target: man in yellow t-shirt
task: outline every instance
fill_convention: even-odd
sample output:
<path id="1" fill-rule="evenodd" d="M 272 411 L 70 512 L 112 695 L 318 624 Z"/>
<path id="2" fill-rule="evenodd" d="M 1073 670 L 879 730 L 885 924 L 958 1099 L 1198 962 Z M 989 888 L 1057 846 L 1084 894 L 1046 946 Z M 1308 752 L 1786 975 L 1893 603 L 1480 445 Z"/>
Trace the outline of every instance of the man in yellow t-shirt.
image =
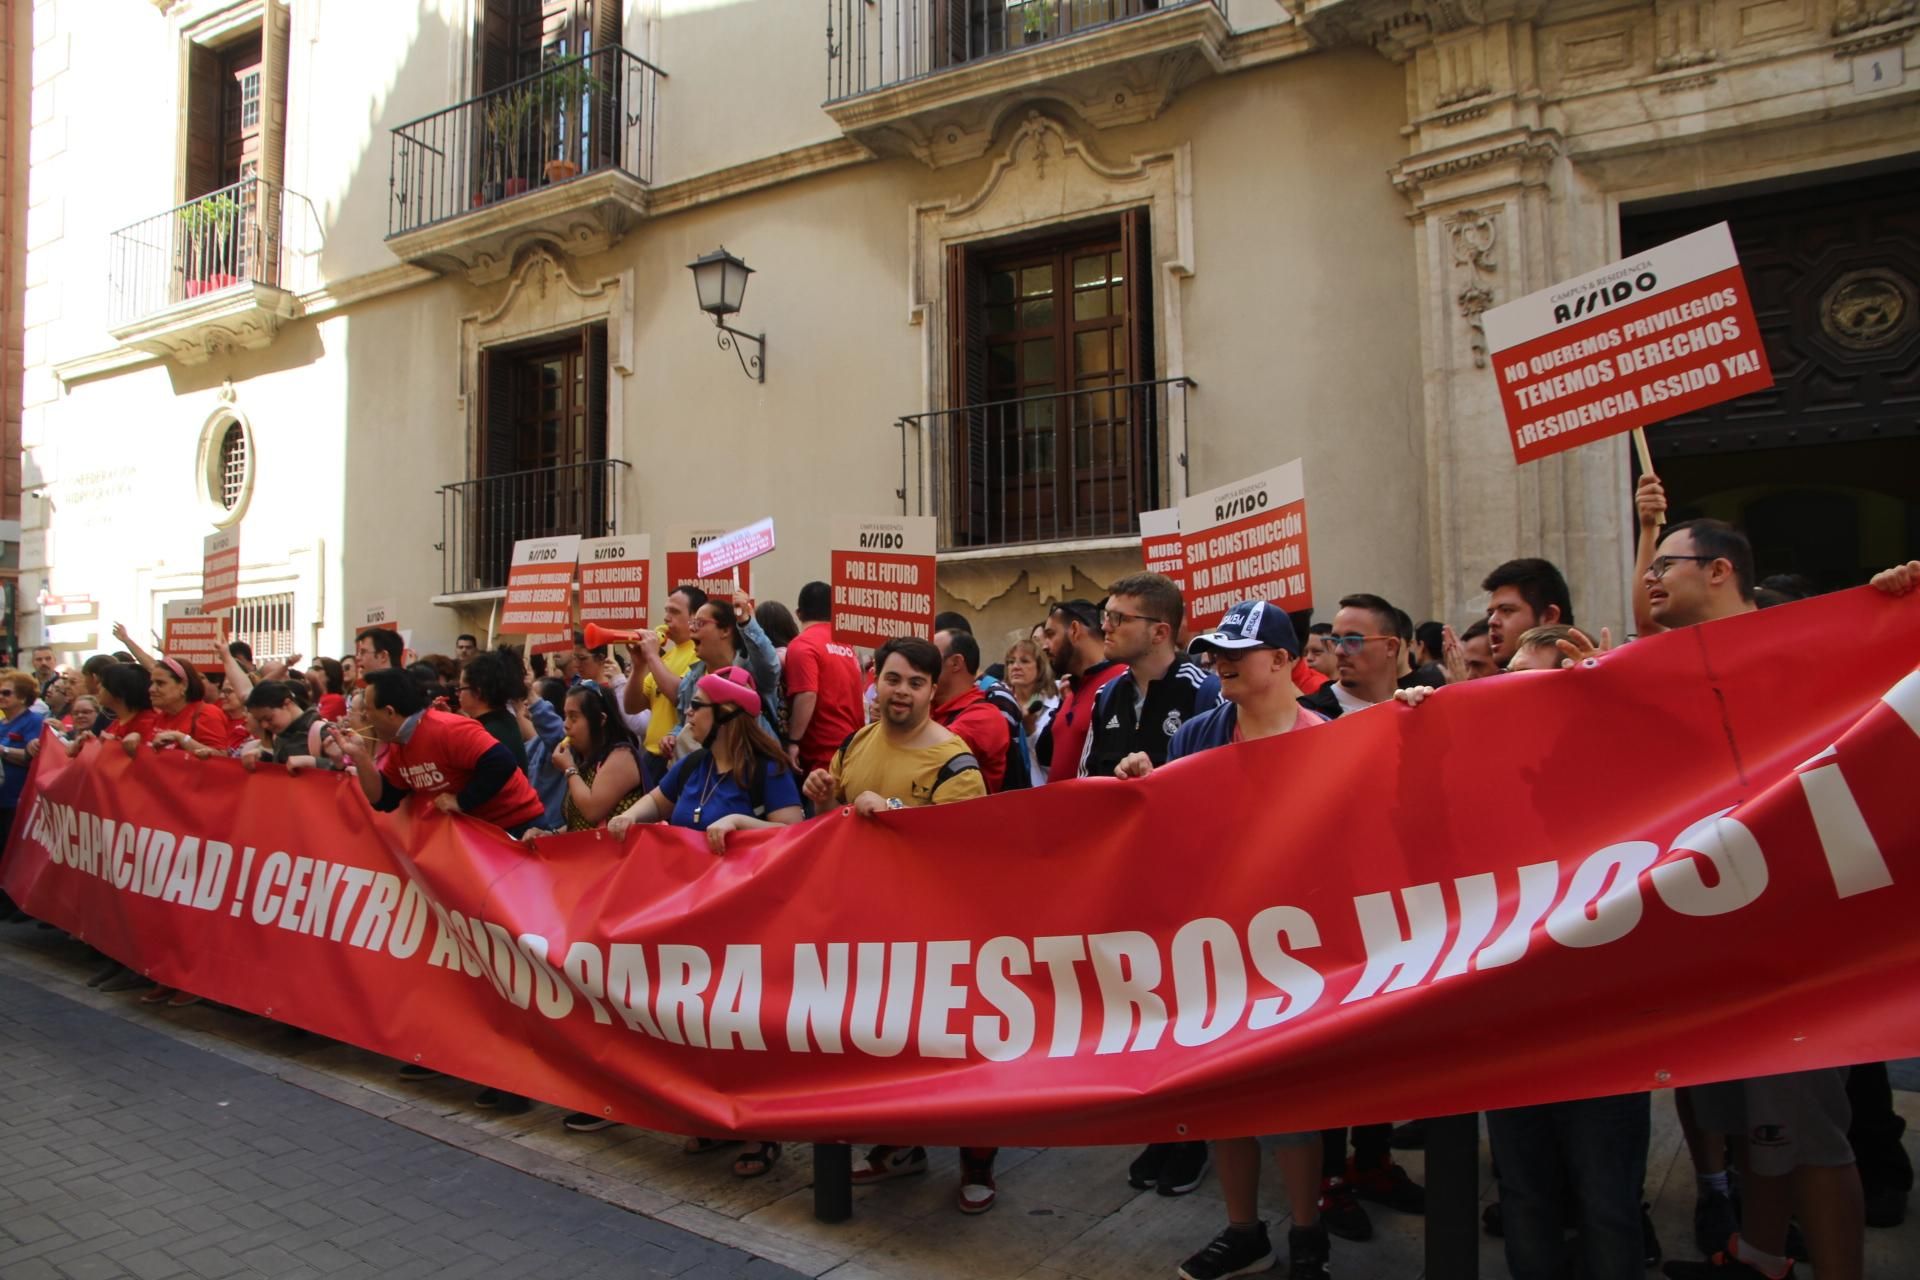
<path id="1" fill-rule="evenodd" d="M 681 681 L 697 659 L 690 628 L 691 617 L 706 601 L 704 590 L 687 584 L 672 591 L 666 602 L 664 627 L 642 633 L 637 643 L 628 647 L 637 671 L 645 669 L 644 680 L 628 680 L 623 693 L 623 709 L 628 716 L 636 716 L 643 710 L 650 710 L 642 759 L 644 785 L 652 788 L 664 777 L 669 765 L 667 740 L 679 730 L 676 699 Z"/>
<path id="2" fill-rule="evenodd" d="M 875 654 L 877 720 L 856 731 L 833 755 L 829 768 L 814 770 L 806 779 L 805 792 L 817 811 L 849 802 L 855 813 L 867 818 L 890 810 L 941 804 L 985 796 L 986 788 L 980 767 L 963 740 L 930 717 L 941 661 L 940 652 L 930 641 L 916 637 L 891 640 Z M 996 1195 L 993 1166 L 996 1148 L 962 1148 L 957 1206 L 962 1213 L 977 1214 L 992 1208 Z M 927 1155 L 923 1146 L 899 1147 L 875 1146 L 853 1168 L 853 1182 L 860 1185 L 926 1171 Z"/>
<path id="3" fill-rule="evenodd" d="M 939 651 L 930 641 L 912 637 L 892 640 L 876 653 L 876 701 L 879 719 L 855 732 L 835 753 L 828 769 L 817 769 L 806 779 L 805 790 L 817 810 L 849 802 L 862 817 L 892 809 L 947 803 L 986 795 L 981 769 L 961 738 L 931 719 L 931 707 L 940 664 Z"/>

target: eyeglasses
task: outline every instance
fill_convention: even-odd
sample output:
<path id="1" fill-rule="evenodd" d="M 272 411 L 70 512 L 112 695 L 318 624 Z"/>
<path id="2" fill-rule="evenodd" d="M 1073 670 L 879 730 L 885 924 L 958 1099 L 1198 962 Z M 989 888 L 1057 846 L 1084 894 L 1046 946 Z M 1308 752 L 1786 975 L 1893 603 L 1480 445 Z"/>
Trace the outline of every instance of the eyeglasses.
<path id="1" fill-rule="evenodd" d="M 1647 575 L 1654 580 L 1663 579 L 1675 564 L 1685 561 L 1700 563 L 1710 563 L 1720 558 L 1716 556 L 1694 555 L 1663 555 L 1655 558 L 1649 563 Z"/>
<path id="2" fill-rule="evenodd" d="M 1344 634 L 1346 635 L 1330 634 L 1324 637 L 1325 642 L 1334 652 L 1344 652 L 1350 655 L 1357 655 L 1362 652 L 1366 643 L 1393 639 L 1398 637 L 1379 635 L 1365 635 L 1357 633 Z"/>
<path id="3" fill-rule="evenodd" d="M 1164 620 L 1156 617 L 1128 613 L 1112 609 L 1106 609 L 1103 615 L 1106 627 L 1110 629 L 1115 628 L 1131 620 L 1139 620 L 1151 624 L 1164 622 Z"/>

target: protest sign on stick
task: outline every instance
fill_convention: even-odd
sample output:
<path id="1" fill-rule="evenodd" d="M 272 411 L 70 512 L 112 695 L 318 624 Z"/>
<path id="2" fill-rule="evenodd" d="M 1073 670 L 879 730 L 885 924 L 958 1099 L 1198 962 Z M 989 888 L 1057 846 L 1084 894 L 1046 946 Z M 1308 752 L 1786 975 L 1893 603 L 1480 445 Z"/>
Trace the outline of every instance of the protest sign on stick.
<path id="1" fill-rule="evenodd" d="M 522 635 L 545 635 L 572 630 L 572 584 L 581 538 L 574 534 L 515 541 L 498 629 L 501 634 Z"/>
<path id="2" fill-rule="evenodd" d="M 1181 538 L 1178 507 L 1141 512 L 1140 519 L 1143 562 L 1146 571 L 1160 574 L 1172 580 L 1185 595 L 1189 588 L 1184 544 Z"/>
<path id="3" fill-rule="evenodd" d="M 192 666 L 204 673 L 218 673 L 223 671 L 228 620 L 224 616 L 207 614 L 200 600 L 180 600 L 165 604 L 163 650 L 167 655 Z"/>
<path id="4" fill-rule="evenodd" d="M 1187 575 L 1189 624 L 1196 629 L 1213 626 L 1235 602 L 1247 599 L 1264 599 L 1289 612 L 1311 607 L 1311 583 L 1305 522 L 1303 464 L 1297 459 L 1282 466 L 1184 500 L 1179 507 L 1179 525 Z"/>
<path id="5" fill-rule="evenodd" d="M 933 517 L 870 517 L 840 516 L 832 527 L 831 582 L 833 597 L 833 638 L 843 644 L 876 647 L 901 636 L 930 637 L 935 613 L 935 522 Z"/>
<path id="6" fill-rule="evenodd" d="M 738 567 L 775 549 L 776 541 L 772 518 L 766 518 L 749 525 L 720 535 L 701 543 L 696 554 L 696 568 L 701 578 L 711 578 L 721 573 L 731 571 L 730 579 L 737 589 L 740 581 Z"/>
<path id="7" fill-rule="evenodd" d="M 400 630 L 397 618 L 397 605 L 390 601 L 382 601 L 367 605 L 362 612 L 356 629 L 356 634 L 369 630 Z"/>
<path id="8" fill-rule="evenodd" d="M 238 605 L 239 528 L 233 527 L 206 536 L 203 549 L 203 577 L 201 607 L 205 614 L 224 613 Z"/>
<path id="9" fill-rule="evenodd" d="M 1516 461 L 1523 463 L 1771 387 L 1774 380 L 1727 223 L 1722 222 L 1485 312 L 1482 322 Z M 1635 442 L 1644 471 L 1653 469 L 1643 436 Z"/>
<path id="10" fill-rule="evenodd" d="M 578 549 L 578 573 L 580 592 L 580 620 L 583 625 L 590 623 L 615 631 L 637 631 L 647 626 L 650 577 L 650 538 L 643 534 L 599 538 L 582 541 Z"/>
<path id="11" fill-rule="evenodd" d="M 699 549 L 728 532 L 715 528 L 677 526 L 668 530 L 664 590 L 669 593 L 684 585 L 696 586 L 709 595 L 730 598 L 736 590 L 752 593 L 751 562 L 742 563 L 737 566 L 737 585 L 733 571 L 723 570 L 709 574 L 699 568 Z"/>

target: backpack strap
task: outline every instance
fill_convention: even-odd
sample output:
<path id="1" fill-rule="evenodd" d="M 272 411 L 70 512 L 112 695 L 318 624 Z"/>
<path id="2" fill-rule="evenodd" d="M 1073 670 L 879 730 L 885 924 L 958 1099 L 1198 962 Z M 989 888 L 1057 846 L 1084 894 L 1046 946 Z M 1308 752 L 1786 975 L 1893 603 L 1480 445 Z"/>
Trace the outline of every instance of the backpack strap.
<path id="1" fill-rule="evenodd" d="M 978 760 L 971 753 L 963 752 L 951 757 L 940 766 L 929 794 L 929 799 L 936 795 L 941 786 L 960 774 L 970 770 L 981 772 Z"/>

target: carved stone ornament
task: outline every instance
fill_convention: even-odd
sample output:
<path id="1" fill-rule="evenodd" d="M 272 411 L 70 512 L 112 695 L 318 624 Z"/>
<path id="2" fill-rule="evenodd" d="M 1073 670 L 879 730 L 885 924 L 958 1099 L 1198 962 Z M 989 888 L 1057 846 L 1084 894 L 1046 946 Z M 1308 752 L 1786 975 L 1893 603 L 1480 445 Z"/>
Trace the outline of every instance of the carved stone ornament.
<path id="1" fill-rule="evenodd" d="M 1831 32 L 1836 37 L 1844 37 L 1869 28 L 1890 24 L 1911 16 L 1920 8 L 1920 0 L 1883 0 L 1879 3 L 1869 0 L 1839 0 Z"/>
<path id="2" fill-rule="evenodd" d="M 1497 268 L 1494 252 L 1498 234 L 1498 211 L 1470 210 L 1451 215 L 1445 221 L 1454 266 L 1466 269 L 1467 282 L 1456 296 L 1460 312 L 1470 325 L 1472 352 L 1476 368 L 1485 368 L 1489 360 L 1481 315 L 1495 302 L 1491 282 Z"/>
<path id="3" fill-rule="evenodd" d="M 1853 350 L 1870 351 L 1893 344 L 1913 328 L 1917 312 L 1915 284 L 1889 268 L 1875 267 L 1849 272 L 1838 278 L 1826 291 L 1819 306 L 1820 323 L 1825 334 L 1838 344 Z"/>

